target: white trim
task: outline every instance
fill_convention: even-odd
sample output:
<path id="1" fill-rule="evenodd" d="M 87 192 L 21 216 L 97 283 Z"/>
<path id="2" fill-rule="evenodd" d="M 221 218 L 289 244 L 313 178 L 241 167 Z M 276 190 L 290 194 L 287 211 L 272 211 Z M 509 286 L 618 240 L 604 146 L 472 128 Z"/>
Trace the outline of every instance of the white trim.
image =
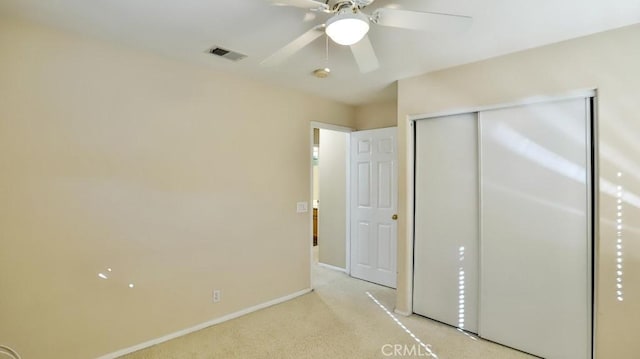
<path id="1" fill-rule="evenodd" d="M 345 193 L 346 199 L 345 203 L 346 207 L 346 222 L 345 227 L 346 231 L 345 236 L 345 271 L 349 276 L 351 273 L 351 202 L 351 141 L 352 143 L 351 133 L 348 133 L 346 141 L 346 151 L 345 155 L 346 161 L 345 160 L 346 168 L 346 179 Z"/>
<path id="2" fill-rule="evenodd" d="M 407 317 L 412 315 L 413 313 L 410 311 L 401 311 L 396 308 L 395 310 L 394 308 L 394 313 Z"/>
<path id="3" fill-rule="evenodd" d="M 310 125 L 310 133 L 309 162 L 309 174 L 310 178 L 309 189 L 309 203 L 311 204 L 311 208 L 308 215 L 309 226 L 308 231 L 308 238 L 307 240 L 309 247 L 308 251 L 310 267 L 309 274 L 309 286 L 313 289 L 313 271 L 314 259 L 313 232 L 313 218 L 314 208 L 313 204 L 314 198 L 314 164 L 313 155 L 315 143 L 314 142 L 315 138 L 314 134 L 314 130 L 316 127 L 313 122 Z"/>
<path id="4" fill-rule="evenodd" d="M 407 255 L 404 266 L 407 272 L 407 277 L 404 283 L 409 285 L 409 292 L 407 296 L 407 312 L 413 313 L 414 277 L 414 256 L 415 234 L 415 147 L 416 127 L 415 120 L 407 119 L 406 134 L 406 156 L 407 154 L 406 170 L 408 174 L 405 180 L 406 192 L 405 200 L 406 204 L 405 227 L 409 240 L 406 244 L 405 253 Z"/>
<path id="5" fill-rule="evenodd" d="M 586 129 L 585 134 L 586 153 L 585 154 L 585 169 L 586 176 L 585 181 L 586 189 L 586 202 L 587 206 L 586 219 L 587 247 L 586 254 L 587 271 L 586 275 L 587 287 L 586 299 L 587 315 L 587 332 L 585 333 L 588 338 L 591 345 L 590 352 L 592 358 L 593 356 L 593 310 L 592 299 L 594 295 L 592 284 L 593 283 L 592 262 L 593 258 L 592 249 L 593 238 L 592 227 L 593 216 L 592 215 L 592 195 L 593 191 L 592 174 L 593 169 L 592 152 L 592 110 L 590 104 L 591 98 L 584 98 L 585 117 L 584 120 Z"/>
<path id="6" fill-rule="evenodd" d="M 477 240 L 477 280 L 478 284 L 477 291 L 477 312 L 476 314 L 477 326 L 476 330 L 478 334 L 482 332 L 481 327 L 484 322 L 482 318 L 482 297 L 480 292 L 481 288 L 480 280 L 482 276 L 483 231 L 483 203 L 482 189 L 484 184 L 483 179 L 483 160 L 482 146 L 483 144 L 482 117 L 483 112 L 480 111 L 475 113 L 477 128 L 477 173 L 478 177 L 477 186 L 478 213 Z"/>
<path id="7" fill-rule="evenodd" d="M 278 304 L 282 303 L 311 292 L 311 287 L 264 303 L 262 303 L 212 320 L 167 335 L 138 344 L 128 348 L 123 349 L 99 357 L 96 359 L 113 359 L 168 341 L 206 328 L 215 325 L 234 319 L 259 310 Z"/>
<path id="8" fill-rule="evenodd" d="M 551 96 L 547 95 L 531 96 L 518 101 L 482 106 L 471 107 L 454 109 L 432 113 L 408 115 L 408 120 L 413 121 L 437 117 L 442 117 L 461 114 L 501 109 L 512 107 L 541 103 L 546 103 L 581 98 L 596 97 L 596 88 L 590 88 L 573 91 L 571 91 Z"/>
<path id="9" fill-rule="evenodd" d="M 592 184 L 591 201 L 593 207 L 591 212 L 592 218 L 591 247 L 592 255 L 591 271 L 592 277 L 592 304 L 591 308 L 592 312 L 592 331 L 591 335 L 592 345 L 592 359 L 597 358 L 597 345 L 596 334 L 598 326 L 597 319 L 599 283 L 597 273 L 599 273 L 600 233 L 600 218 L 599 207 L 600 189 L 599 185 L 600 179 L 599 133 L 599 99 L 596 89 L 596 96 L 594 96 L 591 109 L 591 150 L 593 155 L 591 173 Z"/>
<path id="10" fill-rule="evenodd" d="M 312 129 L 315 128 L 337 131 L 342 132 L 354 132 L 354 129 L 347 127 L 319 122 L 311 121 L 310 124 Z"/>
<path id="11" fill-rule="evenodd" d="M 345 273 L 348 273 L 346 269 L 331 265 L 319 262 L 317 266 L 321 267 Z"/>

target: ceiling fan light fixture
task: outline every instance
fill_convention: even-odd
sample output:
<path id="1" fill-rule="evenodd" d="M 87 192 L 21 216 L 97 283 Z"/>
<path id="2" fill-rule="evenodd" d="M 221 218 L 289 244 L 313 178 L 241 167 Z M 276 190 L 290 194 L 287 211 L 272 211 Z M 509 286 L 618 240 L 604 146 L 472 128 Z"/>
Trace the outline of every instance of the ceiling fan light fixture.
<path id="1" fill-rule="evenodd" d="M 360 12 L 353 12 L 350 8 L 349 10 L 340 12 L 327 21 L 325 32 L 333 41 L 341 45 L 350 46 L 362 40 L 369 30 L 369 20 L 368 16 Z"/>

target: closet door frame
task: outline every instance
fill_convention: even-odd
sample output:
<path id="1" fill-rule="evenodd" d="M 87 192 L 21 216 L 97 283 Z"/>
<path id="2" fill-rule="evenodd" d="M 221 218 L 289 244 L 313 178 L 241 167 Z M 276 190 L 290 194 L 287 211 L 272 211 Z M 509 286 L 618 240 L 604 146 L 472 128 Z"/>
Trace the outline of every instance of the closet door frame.
<path id="1" fill-rule="evenodd" d="M 405 282 L 408 286 L 406 301 L 408 307 L 406 312 L 396 310 L 399 314 L 408 315 L 413 314 L 414 256 L 415 232 L 416 138 L 416 121 L 468 113 L 478 113 L 484 111 L 520 106 L 582 98 L 591 100 L 590 114 L 591 122 L 586 125 L 590 141 L 587 150 L 591 159 L 587 164 L 587 170 L 589 174 L 587 187 L 590 199 L 587 203 L 589 233 L 588 247 L 592 256 L 589 262 L 589 273 L 591 277 L 591 287 L 590 293 L 586 293 L 586 298 L 591 299 L 591 311 L 590 315 L 591 331 L 591 358 L 596 359 L 596 343 L 595 336 L 597 329 L 596 314 L 598 306 L 597 298 L 598 288 L 597 276 L 598 270 L 599 233 L 598 222 L 599 215 L 598 186 L 599 181 L 598 158 L 598 97 L 596 88 L 589 88 L 552 95 L 545 95 L 533 96 L 516 101 L 499 104 L 480 106 L 460 107 L 455 109 L 428 113 L 410 115 L 406 117 L 407 124 L 406 129 L 407 176 L 406 185 L 407 199 L 405 208 L 407 215 L 404 225 L 407 237 L 407 244 L 405 249 L 406 261 L 405 269 L 406 273 Z"/>

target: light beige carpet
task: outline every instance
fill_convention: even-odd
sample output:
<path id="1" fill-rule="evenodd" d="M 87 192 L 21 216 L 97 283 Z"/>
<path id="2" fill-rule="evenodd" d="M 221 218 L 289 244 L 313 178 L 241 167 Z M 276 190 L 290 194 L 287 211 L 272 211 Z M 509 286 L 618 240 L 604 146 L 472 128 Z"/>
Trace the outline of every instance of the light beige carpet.
<path id="1" fill-rule="evenodd" d="M 394 315 L 405 328 L 401 327 L 381 306 L 393 311 L 395 299 L 394 290 L 351 278 L 343 273 L 323 268 L 314 268 L 314 291 L 298 298 L 191 334 L 123 357 L 129 359 L 172 358 L 178 359 L 243 358 L 295 359 L 304 358 L 433 358 L 425 348 L 429 348 L 439 359 L 487 358 L 498 359 L 535 358 L 493 343 L 474 338 L 453 328 L 415 315 L 408 317 Z M 411 333 L 422 342 L 423 347 L 412 337 Z M 380 305 L 374 302 L 368 294 L 379 301 Z"/>

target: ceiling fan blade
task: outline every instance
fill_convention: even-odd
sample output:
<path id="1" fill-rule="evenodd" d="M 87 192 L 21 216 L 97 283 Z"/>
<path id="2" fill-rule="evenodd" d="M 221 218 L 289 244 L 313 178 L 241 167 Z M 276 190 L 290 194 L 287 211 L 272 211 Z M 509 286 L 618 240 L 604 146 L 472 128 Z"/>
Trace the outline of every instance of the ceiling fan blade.
<path id="1" fill-rule="evenodd" d="M 284 62 L 288 58 L 324 34 L 324 25 L 318 25 L 303 34 L 268 57 L 260 63 L 263 66 L 274 66 Z"/>
<path id="2" fill-rule="evenodd" d="M 473 18 L 466 16 L 449 14 L 445 14 L 429 12 L 421 12 L 387 8 L 382 8 L 375 10 L 372 16 L 372 21 L 378 25 L 401 28 L 432 32 L 461 32 L 467 30 L 471 24 Z"/>
<path id="3" fill-rule="evenodd" d="M 327 9 L 328 7 L 326 3 L 320 1 L 312 0 L 271 0 L 271 4 L 278 6 L 290 6 L 308 9 Z"/>
<path id="4" fill-rule="evenodd" d="M 351 50 L 360 70 L 361 73 L 367 73 L 375 70 L 379 68 L 379 62 L 372 45 L 370 40 L 368 36 L 365 36 L 362 40 L 355 44 L 350 46 Z"/>

